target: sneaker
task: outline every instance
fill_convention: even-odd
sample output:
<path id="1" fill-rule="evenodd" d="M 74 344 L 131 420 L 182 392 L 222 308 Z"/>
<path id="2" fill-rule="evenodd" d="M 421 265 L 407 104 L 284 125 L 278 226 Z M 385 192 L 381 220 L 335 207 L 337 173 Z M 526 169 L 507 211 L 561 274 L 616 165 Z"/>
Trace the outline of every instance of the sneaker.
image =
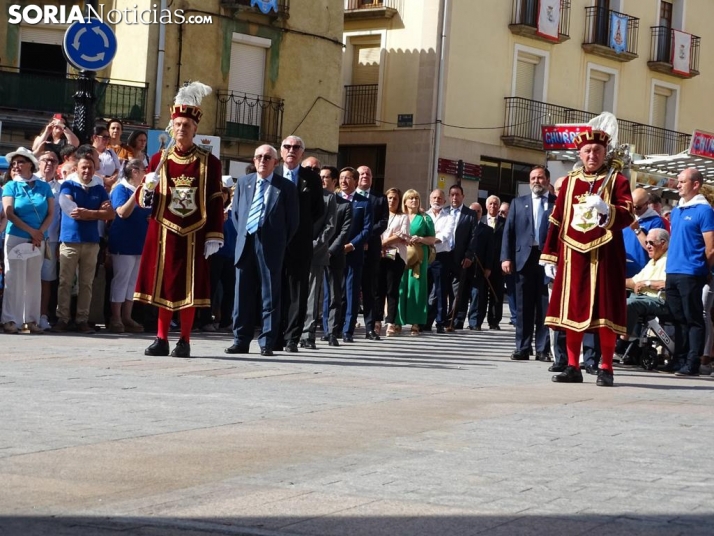
<path id="1" fill-rule="evenodd" d="M 85 321 L 86 322 L 81 322 L 77 324 L 77 331 L 82 334 L 87 334 L 87 335 L 96 333 L 96 330 L 92 327 Z"/>
<path id="2" fill-rule="evenodd" d="M 4 324 L 4 332 L 8 334 L 15 334 L 19 333 L 19 329 L 16 324 L 15 322 L 8 322 Z"/>
<path id="3" fill-rule="evenodd" d="M 54 333 L 61 333 L 66 331 L 68 327 L 68 323 L 66 321 L 60 320 L 49 330 Z"/>
<path id="4" fill-rule="evenodd" d="M 697 370 L 695 366 L 689 363 L 685 363 L 680 369 L 674 372 L 675 376 L 699 376 L 699 372 Z"/>
<path id="5" fill-rule="evenodd" d="M 40 319 L 39 326 L 43 331 L 49 331 L 51 328 L 47 315 L 42 315 Z"/>
<path id="6" fill-rule="evenodd" d="M 699 370 L 699 374 L 704 376 L 708 376 L 711 375 L 713 369 L 711 364 L 700 364 Z"/>
<path id="7" fill-rule="evenodd" d="M 144 333 L 144 327 L 140 324 L 136 322 L 132 319 L 127 319 L 122 321 L 124 326 L 124 331 L 128 333 Z"/>
<path id="8" fill-rule="evenodd" d="M 40 327 L 36 322 L 31 322 L 27 323 L 27 330 L 32 334 L 43 334 L 45 330 Z"/>
<path id="9" fill-rule="evenodd" d="M 124 333 L 125 331 L 125 327 L 121 320 L 110 320 L 108 327 L 108 331 L 111 333 Z"/>

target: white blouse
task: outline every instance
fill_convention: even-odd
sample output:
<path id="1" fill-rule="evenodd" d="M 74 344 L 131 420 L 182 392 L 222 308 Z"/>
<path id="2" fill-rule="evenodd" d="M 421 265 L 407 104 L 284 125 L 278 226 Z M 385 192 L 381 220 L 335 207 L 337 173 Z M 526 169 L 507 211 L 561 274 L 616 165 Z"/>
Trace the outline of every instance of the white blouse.
<path id="1" fill-rule="evenodd" d="M 382 233 L 381 238 L 383 242 L 393 235 L 396 235 L 406 240 L 410 239 L 410 222 L 407 214 L 394 214 L 390 213 L 388 223 L 386 230 Z M 391 245 L 386 249 L 387 253 L 398 253 L 402 260 L 406 262 L 407 256 L 407 243 L 401 241 Z"/>

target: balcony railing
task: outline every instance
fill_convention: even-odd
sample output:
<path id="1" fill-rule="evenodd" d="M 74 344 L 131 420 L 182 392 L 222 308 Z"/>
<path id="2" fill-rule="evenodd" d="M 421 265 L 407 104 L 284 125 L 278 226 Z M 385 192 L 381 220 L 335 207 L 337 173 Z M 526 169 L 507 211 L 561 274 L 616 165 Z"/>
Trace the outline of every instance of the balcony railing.
<path id="1" fill-rule="evenodd" d="M 598 114 L 516 97 L 506 98 L 505 126 L 502 137 L 503 144 L 539 150 L 543 150 L 541 126 L 562 123 L 586 123 Z M 632 145 L 637 153 L 645 155 L 664 154 L 676 154 L 686 150 L 690 145 L 691 135 L 635 122 L 618 119 L 619 142 Z"/>
<path id="2" fill-rule="evenodd" d="M 61 76 L 56 74 L 39 72 L 21 72 L 15 67 L 0 67 L 0 108 L 21 110 L 73 114 L 75 105 L 73 97 L 77 88 L 76 75 Z M 148 84 L 128 81 L 125 85 L 109 79 L 97 82 L 95 112 L 96 117 L 114 117 L 124 120 L 139 123 L 146 123 L 146 113 Z"/>
<path id="3" fill-rule="evenodd" d="M 253 10 L 257 12 L 261 12 L 258 6 L 252 6 L 252 0 L 221 0 L 220 4 L 223 7 L 231 9 L 246 9 Z M 287 17 L 289 14 L 290 0 L 277 0 L 278 12 L 270 11 L 266 14 L 279 17 Z"/>
<path id="4" fill-rule="evenodd" d="M 390 18 L 400 12 L 403 12 L 403 4 L 404 0 L 344 0 L 345 19 L 352 19 L 385 18 Z"/>
<path id="5" fill-rule="evenodd" d="M 639 28 L 639 19 L 622 13 L 596 6 L 594 7 L 586 7 L 586 23 L 585 36 L 582 48 L 588 52 L 621 61 L 628 61 L 637 58 L 637 48 Z M 613 18 L 619 19 L 616 26 L 612 27 Z"/>
<path id="6" fill-rule="evenodd" d="M 372 125 L 376 123 L 376 115 L 378 96 L 378 84 L 371 84 L 367 85 L 351 85 L 345 86 L 344 113 L 343 125 Z"/>
<path id="7" fill-rule="evenodd" d="M 218 103 L 216 129 L 217 135 L 226 137 L 246 140 L 259 141 L 275 144 L 280 142 L 282 138 L 282 126 L 284 107 L 284 100 L 272 97 L 256 95 L 240 92 L 222 90 L 217 92 Z"/>
<path id="8" fill-rule="evenodd" d="M 651 37 L 650 60 L 648 64 L 651 70 L 685 78 L 698 75 L 699 69 L 700 37 L 692 35 L 691 40 L 689 63 L 689 75 L 682 75 L 672 71 L 672 50 L 674 46 L 674 30 L 667 27 L 659 26 L 651 28 Z"/>
<path id="9" fill-rule="evenodd" d="M 509 27 L 512 33 L 525 36 L 553 42 L 537 34 L 539 9 L 539 0 L 512 0 L 512 15 Z M 565 41 L 569 39 L 569 33 L 570 11 L 571 0 L 561 0 L 560 18 L 559 25 L 559 42 Z"/>

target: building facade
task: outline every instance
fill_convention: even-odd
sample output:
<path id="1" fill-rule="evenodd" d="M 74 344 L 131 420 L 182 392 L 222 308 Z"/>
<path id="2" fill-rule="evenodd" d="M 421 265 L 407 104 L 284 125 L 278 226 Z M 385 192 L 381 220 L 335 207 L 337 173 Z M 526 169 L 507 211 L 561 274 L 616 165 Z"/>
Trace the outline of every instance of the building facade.
<path id="1" fill-rule="evenodd" d="M 164 129 L 169 121 L 169 107 L 179 87 L 188 81 L 198 80 L 212 87 L 213 93 L 203 100 L 204 114 L 198 134 L 220 136 L 224 172 L 240 172 L 244 167 L 230 164 L 250 162 L 254 149 L 263 142 L 277 146 L 284 137 L 291 134 L 303 137 L 309 153 L 317 155 L 328 164 L 337 160 L 340 109 L 329 103 L 339 102 L 341 93 L 340 75 L 342 62 L 343 0 L 276 0 L 274 10 L 271 2 L 244 0 L 184 0 L 170 3 L 165 0 L 150 3 L 159 14 L 151 24 L 127 23 L 127 17 L 113 25 L 119 49 L 111 65 L 98 74 L 96 118 L 118 117 L 126 121 L 125 134 L 135 128 Z M 5 40 L 0 40 L 0 116 L 4 126 L 0 145 L 5 150 L 30 143 L 54 112 L 73 113 L 76 72 L 66 63 L 62 51 L 62 40 L 67 24 L 10 24 L 7 7 L 18 2 L 1 0 L 0 27 L 7 29 Z M 97 8 L 132 11 L 138 3 L 130 0 L 98 3 Z M 80 2 L 56 2 L 67 9 Z M 183 23 L 175 16 L 180 9 Z M 193 23 L 198 17 L 203 23 Z"/>
<path id="2" fill-rule="evenodd" d="M 706 55 L 707 22 L 714 14 L 714 3 L 703 0 L 483 0 L 474 3 L 449 0 L 402 1 L 398 0 L 345 0 L 345 61 L 343 65 L 343 123 L 340 136 L 340 160 L 375 155 L 386 186 L 414 187 L 425 193 L 435 185 L 447 185 L 457 179 L 448 163 L 437 167 L 437 158 L 479 166 L 461 181 L 470 201 L 496 193 L 507 200 L 523 191 L 530 167 L 547 161 L 541 141 L 541 125 L 584 122 L 606 110 L 618 116 L 621 142 L 630 143 L 635 154 L 674 154 L 687 149 L 693 129 L 714 130 L 714 113 L 704 104 L 714 77 L 714 57 Z M 367 115 L 352 112 L 361 103 L 355 95 L 368 90 L 375 95 Z M 573 163 L 548 162 L 555 175 L 564 173 Z"/>

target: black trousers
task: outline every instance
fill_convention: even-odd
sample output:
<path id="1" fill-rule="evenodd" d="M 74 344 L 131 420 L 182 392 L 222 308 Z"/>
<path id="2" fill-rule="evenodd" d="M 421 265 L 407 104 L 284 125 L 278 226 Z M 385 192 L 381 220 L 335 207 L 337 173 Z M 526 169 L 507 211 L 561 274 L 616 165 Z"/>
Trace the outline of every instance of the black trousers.
<path id="1" fill-rule="evenodd" d="M 362 306 L 365 323 L 366 332 L 374 331 L 375 322 L 382 313 L 377 310 L 378 298 L 379 274 L 381 263 L 381 250 L 376 255 L 369 249 L 365 255 L 362 270 L 362 278 L 361 282 L 362 296 Z"/>
<path id="2" fill-rule="evenodd" d="M 281 300 L 282 314 L 282 341 L 279 337 L 277 347 L 282 346 L 286 343 L 291 341 L 297 344 L 301 337 L 307 310 L 307 304 L 309 289 L 310 264 L 312 257 L 312 249 L 306 255 L 307 259 L 302 259 L 298 262 L 290 262 L 286 259 L 284 265 Z"/>
<path id="3" fill-rule="evenodd" d="M 495 326 L 499 325 L 502 319 L 503 315 L 504 287 L 504 276 L 499 265 L 494 268 L 491 273 L 489 278 L 493 291 L 487 284 L 487 291 L 484 298 L 487 303 L 487 311 L 486 316 L 489 326 Z"/>
<path id="4" fill-rule="evenodd" d="M 375 321 L 382 321 L 384 318 L 385 300 L 387 308 L 386 323 L 394 323 L 397 311 L 399 296 L 400 284 L 405 267 L 405 263 L 398 254 L 394 259 L 387 257 L 382 257 L 380 261 L 378 285 L 378 295 L 375 308 Z"/>

